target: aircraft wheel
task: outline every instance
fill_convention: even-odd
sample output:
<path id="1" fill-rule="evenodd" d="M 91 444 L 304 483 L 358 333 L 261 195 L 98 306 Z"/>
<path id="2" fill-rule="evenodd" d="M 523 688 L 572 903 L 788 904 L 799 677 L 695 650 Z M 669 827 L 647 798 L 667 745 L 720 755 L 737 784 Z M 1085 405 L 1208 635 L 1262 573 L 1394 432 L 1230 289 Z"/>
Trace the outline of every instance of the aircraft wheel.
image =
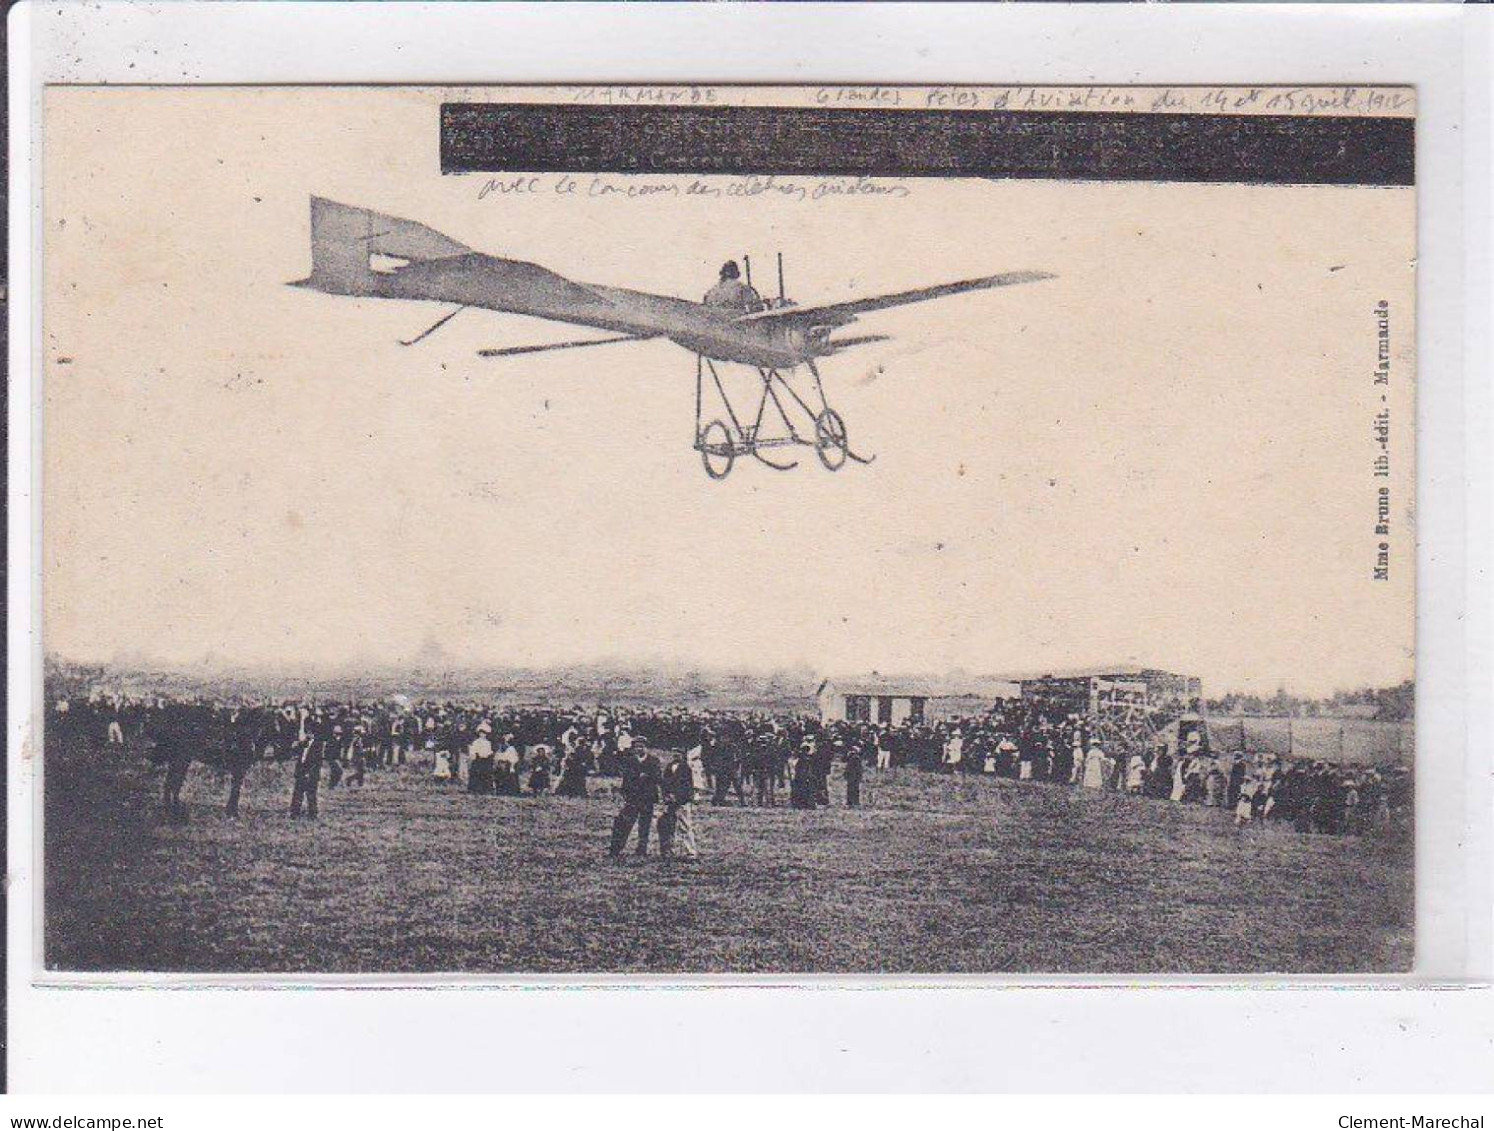
<path id="1" fill-rule="evenodd" d="M 735 447 L 732 442 L 729 431 L 722 421 L 714 420 L 702 431 L 699 444 L 704 468 L 709 477 L 717 480 L 724 479 L 731 471 L 735 458 Z"/>
<path id="2" fill-rule="evenodd" d="M 842 418 L 835 410 L 826 408 L 815 419 L 816 452 L 822 464 L 830 471 L 837 471 L 845 464 L 849 450 L 846 428 Z"/>

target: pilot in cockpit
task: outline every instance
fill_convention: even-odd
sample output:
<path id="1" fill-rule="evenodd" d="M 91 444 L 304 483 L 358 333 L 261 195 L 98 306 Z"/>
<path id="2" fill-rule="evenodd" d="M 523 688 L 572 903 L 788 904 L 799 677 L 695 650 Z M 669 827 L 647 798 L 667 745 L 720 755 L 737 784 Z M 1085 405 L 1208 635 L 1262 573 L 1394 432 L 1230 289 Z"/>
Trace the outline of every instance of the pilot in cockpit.
<path id="1" fill-rule="evenodd" d="M 735 261 L 727 261 L 721 268 L 719 281 L 706 293 L 703 302 L 707 306 L 752 314 L 765 308 L 762 298 L 751 285 L 741 280 L 739 269 Z"/>

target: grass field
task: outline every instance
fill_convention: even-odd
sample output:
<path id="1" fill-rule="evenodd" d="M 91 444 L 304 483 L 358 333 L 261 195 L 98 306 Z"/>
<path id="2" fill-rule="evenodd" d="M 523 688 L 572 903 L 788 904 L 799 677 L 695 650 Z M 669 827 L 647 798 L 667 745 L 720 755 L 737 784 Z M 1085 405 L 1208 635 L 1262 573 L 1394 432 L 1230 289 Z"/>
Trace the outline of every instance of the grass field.
<path id="1" fill-rule="evenodd" d="M 603 780 L 590 800 L 478 798 L 435 783 L 415 767 L 371 774 L 365 788 L 325 792 L 318 824 L 288 819 L 289 770 L 268 764 L 252 771 L 237 822 L 221 815 L 226 784 L 210 769 L 194 766 L 185 795 L 193 814 L 187 825 L 165 825 L 159 815 L 160 774 L 135 755 L 75 745 L 48 749 L 46 767 L 46 956 L 49 969 L 250 972 L 1172 973 L 1392 971 L 1411 964 L 1413 869 L 1408 845 L 1303 835 L 1275 827 L 1236 830 L 1223 812 L 1027 783 L 935 777 L 908 770 L 867 777 L 866 808 L 835 808 L 818 812 L 697 807 L 700 861 L 606 860 L 604 845 L 617 802 Z"/>

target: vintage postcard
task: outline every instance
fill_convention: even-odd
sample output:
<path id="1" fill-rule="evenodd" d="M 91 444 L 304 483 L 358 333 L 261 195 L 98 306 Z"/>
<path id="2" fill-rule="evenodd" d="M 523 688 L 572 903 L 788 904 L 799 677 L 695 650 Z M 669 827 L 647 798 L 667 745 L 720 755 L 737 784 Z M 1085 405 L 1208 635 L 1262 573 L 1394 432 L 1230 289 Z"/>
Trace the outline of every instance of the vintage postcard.
<path id="1" fill-rule="evenodd" d="M 51 87 L 44 93 L 43 304 L 44 973 L 607 975 L 1140 975 L 1393 973 L 1414 967 L 1415 92 L 1403 87 Z"/>

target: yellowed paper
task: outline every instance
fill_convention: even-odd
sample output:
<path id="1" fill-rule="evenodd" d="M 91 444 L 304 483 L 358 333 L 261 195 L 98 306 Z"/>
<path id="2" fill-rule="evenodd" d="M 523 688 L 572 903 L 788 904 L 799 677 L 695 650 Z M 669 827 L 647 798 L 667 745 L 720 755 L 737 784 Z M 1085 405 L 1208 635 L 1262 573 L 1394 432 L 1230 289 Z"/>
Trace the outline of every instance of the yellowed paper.
<path id="1" fill-rule="evenodd" d="M 987 827 L 1027 804 L 1038 824 L 1062 821 L 1054 796 L 1086 797 L 1083 783 L 944 775 L 951 731 L 996 702 L 990 688 L 1068 672 L 1116 681 L 1150 669 L 1198 681 L 1149 711 L 1148 737 L 1202 714 L 1256 767 L 1263 752 L 1362 767 L 1409 760 L 1409 725 L 1372 696 L 1414 677 L 1415 187 L 1030 178 L 440 170 L 440 117 L 445 103 L 867 107 L 946 111 L 1409 118 L 1410 90 L 1229 88 L 231 88 L 50 88 L 45 104 L 44 639 L 72 705 L 200 694 L 235 703 L 329 699 L 445 703 L 470 726 L 530 698 L 566 710 L 742 711 L 876 728 L 879 696 L 901 716 L 955 688 L 933 771 L 879 787 L 870 739 L 866 809 L 832 811 L 822 826 L 854 858 L 910 813 L 955 813 L 947 858 L 918 849 L 919 867 L 975 876 L 1022 867 L 987 855 Z M 835 929 L 791 910 L 792 938 L 607 951 L 523 934 L 513 946 L 379 949 L 354 922 L 351 949 L 256 950 L 238 967 L 227 937 L 120 961 L 211 969 L 517 972 L 1348 970 L 1403 968 L 1410 960 L 1410 849 L 1367 884 L 1381 919 L 1359 940 L 1199 949 L 1158 921 L 1159 952 L 1086 934 L 1056 949 L 1026 946 L 1063 900 L 1045 888 L 1006 943 L 949 948 L 877 896 L 868 896 L 797 827 L 729 828 L 726 809 L 697 807 L 706 875 L 720 881 L 781 866 L 880 912 L 847 911 L 861 942 L 826 958 Z M 360 297 L 286 285 L 313 276 L 312 198 L 423 226 L 478 254 L 536 265 L 572 283 L 699 301 L 731 259 L 771 305 L 780 293 L 805 308 L 1020 272 L 1030 280 L 856 314 L 854 345 L 816 360 L 826 401 L 845 423 L 842 452 L 778 389 L 805 444 L 754 448 L 743 427 L 760 408 L 761 370 L 716 359 L 729 404 L 696 417 L 698 356 L 668 337 L 498 357 L 489 352 L 607 336 L 602 329 L 471 307 L 407 346 L 461 302 Z M 1287 871 L 1314 835 L 1190 807 L 1125 795 L 1125 753 L 1102 801 L 1148 829 L 1187 813 L 1186 831 L 1139 848 L 1155 876 L 1242 838 Z M 615 907 L 616 885 L 656 882 L 588 874 L 568 881 L 629 940 L 652 931 L 715 939 L 739 913 L 698 887 L 652 928 Z M 601 775 L 586 806 L 483 870 L 599 856 L 613 813 Z M 326 791 L 322 822 L 410 812 L 418 828 L 437 807 L 426 766 L 353 795 Z M 286 854 L 288 772 L 271 758 L 255 765 L 237 838 L 264 836 Z M 1332 842 L 1333 923 L 1302 907 L 1301 930 L 1331 936 L 1362 911 L 1346 881 L 1374 837 L 1345 834 Z M 1014 916 L 1009 876 L 955 914 L 963 929 L 984 932 Z M 443 899 L 399 856 L 379 881 L 388 898 Z M 1208 930 L 1236 930 L 1231 863 L 1216 864 Z M 730 473 L 712 479 L 700 429 L 715 418 L 734 439 Z M 222 795 L 200 767 L 188 780 L 187 800 L 216 813 Z M 794 393 L 820 408 L 806 367 L 783 366 Z M 471 931 L 503 933 L 466 902 L 455 914 Z M 826 706 L 825 679 L 867 702 Z M 271 886 L 255 907 L 267 917 L 291 889 Z M 1133 877 L 1097 899 L 1134 900 Z M 476 851 L 465 832 L 433 853 Z M 216 817 L 188 834 L 217 844 Z M 786 893 L 762 879 L 764 908 Z M 770 399 L 757 434 L 779 425 Z"/>

